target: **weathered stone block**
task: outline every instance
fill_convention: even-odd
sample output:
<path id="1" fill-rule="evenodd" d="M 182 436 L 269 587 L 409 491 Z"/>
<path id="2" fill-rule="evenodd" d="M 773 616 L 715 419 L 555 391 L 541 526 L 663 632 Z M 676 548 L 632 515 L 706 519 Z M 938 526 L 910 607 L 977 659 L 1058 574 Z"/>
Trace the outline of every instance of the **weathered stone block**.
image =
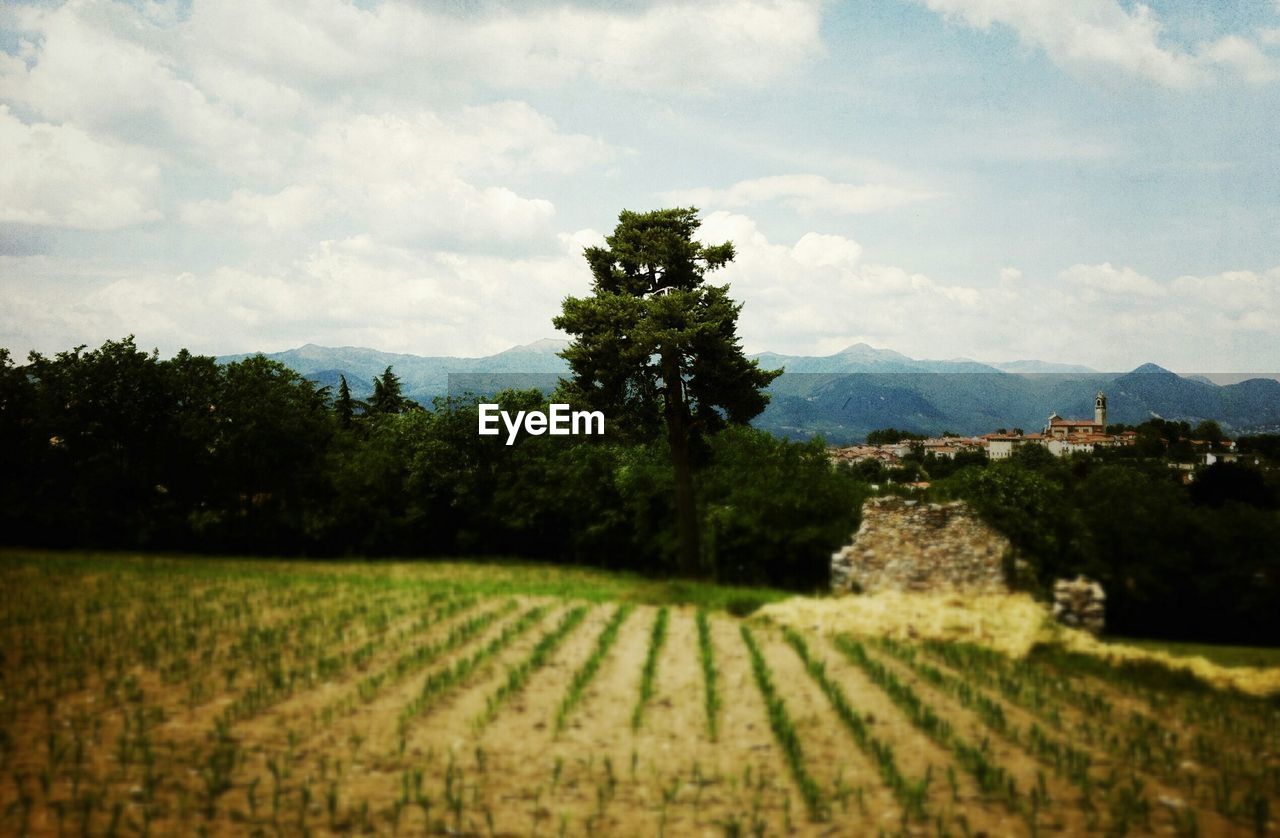
<path id="1" fill-rule="evenodd" d="M 1058 579 L 1054 585 L 1054 602 L 1052 612 L 1057 621 L 1070 627 L 1081 628 L 1095 634 L 1100 634 L 1105 626 L 1105 593 L 1100 583 L 1083 576 L 1077 576 L 1075 580 Z"/>
<path id="2" fill-rule="evenodd" d="M 833 592 L 872 592 L 880 590 L 925 591 L 943 590 L 988 593 L 1008 590 L 1004 570 L 1005 557 L 1011 553 L 1011 545 L 1005 537 L 982 522 L 965 503 L 924 504 L 895 497 L 879 497 L 864 503 L 861 525 L 852 542 L 832 556 L 831 579 Z"/>

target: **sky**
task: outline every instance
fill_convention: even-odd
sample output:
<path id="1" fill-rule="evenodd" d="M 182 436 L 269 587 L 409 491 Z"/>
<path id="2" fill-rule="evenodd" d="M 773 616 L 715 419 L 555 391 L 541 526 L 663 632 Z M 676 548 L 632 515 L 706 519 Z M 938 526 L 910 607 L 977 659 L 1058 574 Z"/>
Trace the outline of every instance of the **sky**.
<path id="1" fill-rule="evenodd" d="M 590 293 L 582 247 L 602 242 L 622 209 L 698 206 L 706 242 L 733 241 L 736 261 L 711 277 L 743 304 L 738 330 L 746 350 L 821 356 L 861 341 L 919 358 L 1040 359 L 1116 371 L 1151 362 L 1182 371 L 1280 371 L 1280 0 L 1138 3 L 1115 0 L 738 0 L 587 2 L 263 0 L 259 2 L 4 2 L 0 7 L 0 343 L 18 359 L 134 335 L 140 347 L 216 354 L 280 350 L 310 343 L 432 355 L 480 356 L 550 336 L 563 298 Z"/>

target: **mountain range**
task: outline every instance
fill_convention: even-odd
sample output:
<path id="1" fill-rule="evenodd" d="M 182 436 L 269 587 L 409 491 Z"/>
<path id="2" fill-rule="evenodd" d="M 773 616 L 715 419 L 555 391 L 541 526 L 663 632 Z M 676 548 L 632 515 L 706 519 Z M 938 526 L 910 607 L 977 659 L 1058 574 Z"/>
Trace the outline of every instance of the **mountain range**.
<path id="1" fill-rule="evenodd" d="M 1263 376 L 1221 386 L 1202 376 L 1182 376 L 1150 363 L 1124 373 L 1100 372 L 1084 366 L 1024 360 L 987 364 L 967 359 L 919 360 L 891 350 L 856 344 L 830 356 L 791 356 L 767 352 L 755 356 L 764 368 L 787 371 L 771 385 L 772 402 L 753 424 L 789 438 L 807 438 L 819 432 L 830 442 L 840 444 L 862 441 L 871 429 L 893 427 L 928 433 L 978 434 L 1004 428 L 1041 429 L 1053 411 L 1065 417 L 1092 417 L 1094 394 L 1100 390 L 1108 395 L 1108 420 L 1132 425 L 1155 416 L 1173 420 L 1218 420 L 1229 433 L 1280 431 L 1280 380 Z M 489 393 L 508 387 L 536 387 L 549 392 L 568 368 L 557 353 L 567 344 L 563 340 L 546 339 L 479 358 L 397 354 L 356 347 L 333 348 L 310 345 L 267 355 L 316 383 L 337 388 L 340 376 L 346 376 L 354 396 L 362 399 L 372 393 L 372 380 L 390 365 L 401 380 L 406 396 L 425 404 L 444 394 Z M 228 355 L 217 360 L 229 363 L 249 355 Z"/>

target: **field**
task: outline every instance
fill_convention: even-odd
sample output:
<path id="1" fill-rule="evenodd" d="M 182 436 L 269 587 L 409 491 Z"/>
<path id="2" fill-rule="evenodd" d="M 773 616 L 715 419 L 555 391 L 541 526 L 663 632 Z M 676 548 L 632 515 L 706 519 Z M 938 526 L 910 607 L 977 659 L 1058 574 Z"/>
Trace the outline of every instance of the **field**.
<path id="1" fill-rule="evenodd" d="M 733 615 L 780 595 L 513 564 L 353 564 L 7 554 L 0 561 L 0 834 L 134 834 L 813 835 L 1274 834 L 1280 794 L 1280 705 L 1207 688 L 1190 677 L 1147 666 L 1114 667 L 1092 658 L 1043 647 L 1019 662 L 974 645 L 809 633 Z"/>

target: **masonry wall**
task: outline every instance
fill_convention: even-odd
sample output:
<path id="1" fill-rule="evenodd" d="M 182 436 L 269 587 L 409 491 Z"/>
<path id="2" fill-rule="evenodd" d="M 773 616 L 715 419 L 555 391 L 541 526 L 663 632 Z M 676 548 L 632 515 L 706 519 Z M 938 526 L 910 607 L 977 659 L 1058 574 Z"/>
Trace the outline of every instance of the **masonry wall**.
<path id="1" fill-rule="evenodd" d="M 851 543 L 832 556 L 831 572 L 832 588 L 834 592 L 873 592 L 883 590 L 918 591 L 956 591 L 982 593 L 1006 591 L 1004 561 L 1012 547 L 1005 537 L 982 522 L 965 503 L 925 504 L 896 497 L 879 497 L 864 503 L 861 524 Z"/>

